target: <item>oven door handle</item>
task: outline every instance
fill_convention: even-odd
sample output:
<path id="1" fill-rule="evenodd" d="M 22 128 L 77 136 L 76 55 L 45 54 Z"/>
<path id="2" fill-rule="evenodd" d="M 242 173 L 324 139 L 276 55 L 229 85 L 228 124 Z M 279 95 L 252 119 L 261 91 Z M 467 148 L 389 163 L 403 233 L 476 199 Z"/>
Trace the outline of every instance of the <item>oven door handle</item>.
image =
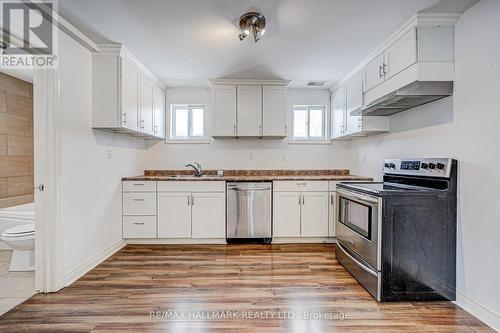
<path id="1" fill-rule="evenodd" d="M 342 189 L 337 189 L 337 193 L 341 196 L 347 199 L 348 199 L 362 203 L 370 204 L 371 205 L 375 204 L 379 204 L 379 200 L 378 198 L 367 195 L 356 193 L 351 191 L 347 191 Z"/>
<path id="2" fill-rule="evenodd" d="M 373 270 L 367 267 L 352 256 L 350 255 L 344 246 L 343 247 L 339 241 L 337 241 L 337 246 L 340 247 L 340 248 L 346 256 L 347 256 L 362 269 L 371 275 L 378 277 L 378 273 Z"/>

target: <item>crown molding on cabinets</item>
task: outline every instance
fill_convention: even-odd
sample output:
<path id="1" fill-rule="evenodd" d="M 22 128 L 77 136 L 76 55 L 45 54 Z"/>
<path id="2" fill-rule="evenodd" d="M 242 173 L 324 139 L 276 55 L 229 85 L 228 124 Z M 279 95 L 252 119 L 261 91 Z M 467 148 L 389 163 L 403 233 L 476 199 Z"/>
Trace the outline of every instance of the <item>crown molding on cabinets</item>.
<path id="1" fill-rule="evenodd" d="M 140 68 L 142 72 L 146 74 L 154 83 L 163 89 L 167 89 L 166 84 L 160 79 L 150 70 L 129 50 L 121 44 L 98 44 L 98 51 L 93 55 L 100 56 L 98 55 L 107 56 L 121 56 L 125 55 L 134 62 L 136 66 Z"/>
<path id="2" fill-rule="evenodd" d="M 289 80 L 278 80 L 272 79 L 274 80 L 262 79 L 213 79 L 209 80 L 210 86 L 219 85 L 237 85 L 241 86 L 246 85 L 252 85 L 273 86 L 288 86 L 291 81 Z"/>
<path id="3" fill-rule="evenodd" d="M 344 84 L 352 75 L 361 70 L 372 60 L 404 35 L 411 29 L 416 27 L 433 26 L 439 26 L 443 27 L 455 25 L 462 13 L 418 13 L 413 16 L 403 25 L 397 30 L 375 49 L 362 61 L 349 72 L 341 79 L 331 86 L 330 91 L 333 92 L 338 89 L 340 85 Z"/>

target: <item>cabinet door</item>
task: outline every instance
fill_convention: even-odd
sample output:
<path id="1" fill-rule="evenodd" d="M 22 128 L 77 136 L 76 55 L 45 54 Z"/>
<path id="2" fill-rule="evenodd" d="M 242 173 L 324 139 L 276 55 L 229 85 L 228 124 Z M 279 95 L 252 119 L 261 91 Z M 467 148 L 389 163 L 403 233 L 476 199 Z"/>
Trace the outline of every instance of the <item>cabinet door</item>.
<path id="1" fill-rule="evenodd" d="M 191 202 L 192 210 L 192 238 L 225 238 L 225 193 L 193 193 Z"/>
<path id="2" fill-rule="evenodd" d="M 155 86 L 153 92 L 154 96 L 153 105 L 154 109 L 153 116 L 153 124 L 154 122 L 153 131 L 155 136 L 161 138 L 165 138 L 165 129 L 166 105 L 165 92 L 159 87 Z"/>
<path id="3" fill-rule="evenodd" d="M 301 216 L 301 237 L 328 237 L 328 203 L 329 201 L 328 192 L 303 192 L 302 194 L 303 198 Z"/>
<path id="4" fill-rule="evenodd" d="M 237 136 L 243 137 L 247 136 L 252 137 L 257 137 L 262 136 L 262 86 L 238 86 L 237 89 L 238 94 L 237 103 Z"/>
<path id="5" fill-rule="evenodd" d="M 286 111 L 287 107 L 286 92 L 286 88 L 282 87 L 264 86 L 263 89 L 263 136 L 268 136 L 283 137 L 287 136 L 287 116 Z"/>
<path id="6" fill-rule="evenodd" d="M 383 69 L 384 61 L 384 54 L 381 54 L 375 58 L 367 64 L 363 72 L 363 93 L 371 89 L 384 81 Z"/>
<path id="7" fill-rule="evenodd" d="M 331 237 L 335 237 L 335 224 L 336 214 L 335 210 L 336 202 L 336 192 L 330 192 L 329 195 L 329 215 L 328 236 Z"/>
<path id="8" fill-rule="evenodd" d="M 384 64 L 385 79 L 392 77 L 413 64 L 417 61 L 417 49 L 416 30 L 414 27 L 385 51 L 384 56 L 385 57 Z"/>
<path id="9" fill-rule="evenodd" d="M 213 101 L 214 115 L 213 136 L 236 136 L 236 96 L 236 86 L 218 86 L 213 88 Z"/>
<path id="10" fill-rule="evenodd" d="M 299 192 L 275 192 L 273 195 L 273 237 L 300 237 L 300 220 L 301 196 Z"/>
<path id="11" fill-rule="evenodd" d="M 123 127 L 132 130 L 139 131 L 139 87 L 140 73 L 138 68 L 129 58 L 125 56 L 121 58 L 121 82 L 122 124 Z"/>
<path id="12" fill-rule="evenodd" d="M 363 94 L 362 75 L 362 71 L 359 71 L 349 78 L 346 84 L 346 116 L 347 120 L 346 123 L 347 127 L 346 134 L 353 134 L 361 131 L 362 127 L 362 116 L 355 115 L 351 115 L 351 112 L 358 110 L 362 107 L 363 103 Z"/>
<path id="13" fill-rule="evenodd" d="M 191 210 L 190 199 L 191 193 L 158 192 L 158 202 L 157 206 L 158 212 L 158 238 L 191 238 Z"/>
<path id="14" fill-rule="evenodd" d="M 141 74 L 140 85 L 140 128 L 141 132 L 153 135 L 154 134 L 153 113 L 153 83 L 150 78 L 143 74 Z"/>
<path id="15" fill-rule="evenodd" d="M 331 97 L 331 104 L 332 126 L 332 136 L 331 134 L 332 139 L 344 136 L 345 134 L 346 115 L 345 108 L 345 88 L 346 87 L 342 86 L 334 92 Z"/>

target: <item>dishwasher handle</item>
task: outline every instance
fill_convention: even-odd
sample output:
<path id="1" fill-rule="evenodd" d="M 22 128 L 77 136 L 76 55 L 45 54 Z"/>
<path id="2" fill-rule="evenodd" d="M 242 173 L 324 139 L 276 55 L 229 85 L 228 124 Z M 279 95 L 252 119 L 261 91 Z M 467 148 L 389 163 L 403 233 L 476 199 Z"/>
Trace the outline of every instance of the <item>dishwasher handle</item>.
<path id="1" fill-rule="evenodd" d="M 267 188 L 245 188 L 231 187 L 227 189 L 230 190 L 231 190 L 243 192 L 262 191 L 268 191 L 271 189 Z"/>

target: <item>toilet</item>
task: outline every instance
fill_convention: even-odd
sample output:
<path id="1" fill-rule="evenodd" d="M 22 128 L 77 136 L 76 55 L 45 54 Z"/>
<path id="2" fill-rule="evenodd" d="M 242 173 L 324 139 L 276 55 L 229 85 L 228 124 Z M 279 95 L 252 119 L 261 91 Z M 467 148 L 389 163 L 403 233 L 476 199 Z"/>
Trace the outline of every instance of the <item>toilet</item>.
<path id="1" fill-rule="evenodd" d="M 13 253 L 9 270 L 14 272 L 19 271 L 34 271 L 35 267 L 35 223 L 29 223 L 12 227 L 5 230 L 2 234 L 2 240 L 10 247 L 14 250 Z"/>

